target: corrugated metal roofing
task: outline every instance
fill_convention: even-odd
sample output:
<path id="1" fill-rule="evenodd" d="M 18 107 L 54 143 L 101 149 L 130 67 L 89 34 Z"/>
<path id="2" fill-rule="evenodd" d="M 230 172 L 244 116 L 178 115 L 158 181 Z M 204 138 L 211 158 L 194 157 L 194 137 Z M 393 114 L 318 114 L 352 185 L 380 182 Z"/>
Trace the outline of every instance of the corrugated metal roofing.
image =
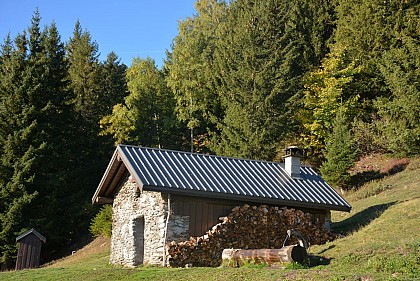
<path id="1" fill-rule="evenodd" d="M 119 156 L 127 169 L 142 189 L 159 191 L 171 193 L 180 193 L 205 197 L 244 200 L 266 203 L 338 210 L 349 211 L 351 206 L 342 198 L 310 167 L 300 166 L 301 179 L 292 179 L 285 170 L 283 163 L 232 158 L 184 152 L 120 145 L 117 149 L 93 199 L 104 194 L 109 187 L 104 186 L 116 181 L 109 178 L 110 169 L 121 170 L 115 166 L 115 159 Z"/>

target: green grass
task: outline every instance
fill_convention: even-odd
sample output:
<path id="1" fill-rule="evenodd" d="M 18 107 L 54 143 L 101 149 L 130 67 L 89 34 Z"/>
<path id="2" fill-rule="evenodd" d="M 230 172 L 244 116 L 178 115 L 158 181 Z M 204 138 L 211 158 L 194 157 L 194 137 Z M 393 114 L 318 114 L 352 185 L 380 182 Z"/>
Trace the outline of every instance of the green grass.
<path id="1" fill-rule="evenodd" d="M 108 265 L 109 249 L 104 249 L 98 253 L 82 256 L 76 260 L 67 260 L 39 269 L 0 273 L 0 280 L 420 280 L 420 159 L 414 159 L 404 171 L 377 181 L 373 181 L 365 185 L 355 192 L 347 194 L 345 197 L 353 207 L 351 213 L 333 212 L 333 228 L 344 234 L 342 238 L 320 246 L 312 246 L 309 251 L 312 255 L 310 267 L 290 266 L 283 268 L 276 268 L 251 266 L 240 268 L 176 268 L 142 267 L 131 269 Z"/>

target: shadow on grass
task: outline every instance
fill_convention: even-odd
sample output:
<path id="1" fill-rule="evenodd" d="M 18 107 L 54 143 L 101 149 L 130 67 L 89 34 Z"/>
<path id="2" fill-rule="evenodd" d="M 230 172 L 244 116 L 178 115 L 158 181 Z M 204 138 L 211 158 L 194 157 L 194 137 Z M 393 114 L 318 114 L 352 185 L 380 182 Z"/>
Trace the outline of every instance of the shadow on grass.
<path id="1" fill-rule="evenodd" d="M 317 254 L 321 254 L 331 249 L 335 248 L 335 245 L 330 245 L 329 247 L 317 253 Z"/>
<path id="2" fill-rule="evenodd" d="M 366 183 L 374 180 L 378 180 L 383 178 L 387 176 L 393 175 L 400 172 L 404 171 L 406 167 L 407 167 L 409 163 L 408 159 L 404 158 L 403 159 L 399 159 L 395 160 L 389 164 L 388 165 L 385 169 L 386 171 L 385 172 L 381 172 L 377 170 L 371 170 L 365 171 L 352 175 L 350 181 L 350 186 L 351 186 L 357 189 Z"/>
<path id="3" fill-rule="evenodd" d="M 372 180 L 376 180 L 384 178 L 387 175 L 384 173 L 382 173 L 376 170 L 371 170 L 369 171 L 364 171 L 351 176 L 350 182 L 350 186 L 357 189 L 366 183 L 372 181 Z"/>
<path id="4" fill-rule="evenodd" d="M 396 201 L 389 203 L 371 206 L 364 210 L 356 214 L 349 218 L 337 223 L 333 223 L 332 226 L 335 232 L 343 235 L 347 235 L 358 230 L 359 229 L 367 225 L 377 218 L 387 209 L 396 203 Z"/>
<path id="5" fill-rule="evenodd" d="M 330 264 L 330 263 L 333 258 L 329 258 L 321 256 L 315 255 L 309 255 L 309 267 L 313 267 L 321 265 L 325 266 Z"/>

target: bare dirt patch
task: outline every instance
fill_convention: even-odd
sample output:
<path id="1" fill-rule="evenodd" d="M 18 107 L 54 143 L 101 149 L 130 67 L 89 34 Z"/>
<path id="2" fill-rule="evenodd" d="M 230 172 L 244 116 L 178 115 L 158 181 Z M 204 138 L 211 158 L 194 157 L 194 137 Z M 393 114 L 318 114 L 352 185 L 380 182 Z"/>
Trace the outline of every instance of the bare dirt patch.
<path id="1" fill-rule="evenodd" d="M 353 168 L 349 170 L 351 177 L 351 186 L 354 188 L 358 188 L 369 181 L 381 179 L 387 176 L 393 175 L 402 171 L 407 167 L 410 162 L 409 158 L 390 158 L 385 155 L 381 154 L 371 154 L 363 157 L 356 162 Z"/>
<path id="2" fill-rule="evenodd" d="M 351 176 L 352 175 L 360 173 L 372 171 L 376 171 L 383 174 L 393 174 L 404 169 L 409 163 L 409 158 L 390 158 L 385 155 L 381 154 L 372 154 L 363 157 L 358 160 L 355 165 L 350 171 Z"/>

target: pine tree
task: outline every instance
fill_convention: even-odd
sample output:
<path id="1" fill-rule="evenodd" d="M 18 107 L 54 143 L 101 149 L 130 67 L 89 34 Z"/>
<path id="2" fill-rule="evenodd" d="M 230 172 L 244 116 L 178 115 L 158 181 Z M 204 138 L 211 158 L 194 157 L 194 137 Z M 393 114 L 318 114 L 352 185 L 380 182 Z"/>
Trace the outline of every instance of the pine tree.
<path id="1" fill-rule="evenodd" d="M 333 131 L 326 142 L 325 151 L 324 155 L 326 160 L 320 168 L 322 175 L 327 182 L 336 187 L 344 189 L 349 189 L 350 177 L 349 170 L 354 164 L 357 155 L 357 151 L 351 131 L 348 124 L 348 119 L 345 112 L 345 108 L 341 107 L 337 112 L 333 127 Z"/>
<path id="2" fill-rule="evenodd" d="M 125 64 L 121 64 L 119 59 L 117 55 L 113 52 L 108 54 L 106 61 L 100 64 L 100 91 L 101 93 L 99 105 L 101 106 L 100 113 L 101 111 L 100 117 L 108 115 L 112 112 L 113 105 L 120 103 L 124 100 L 124 97 L 128 95 L 128 92 L 126 78 L 126 73 L 127 67 Z"/>
<path id="3" fill-rule="evenodd" d="M 52 66 L 54 55 L 52 49 L 56 46 L 44 44 L 50 39 L 47 28 L 41 32 L 39 25 L 41 17 L 36 10 L 32 18 L 32 23 L 28 30 L 30 40 L 26 40 L 26 33 L 16 36 L 14 49 L 10 43 L 6 43 L 3 52 L 2 60 L 1 81 L 1 102 L 0 113 L 2 121 L 0 125 L 1 137 L 0 144 L 3 150 L 3 155 L 0 169 L 2 174 L 1 185 L 1 196 L 3 200 L 0 217 L 2 228 L 0 235 L 1 245 L 1 262 L 7 264 L 16 250 L 14 238 L 22 231 L 31 227 L 41 227 L 46 230 L 50 229 L 46 223 L 45 215 L 47 217 L 54 212 L 44 206 L 53 206 L 57 199 L 52 196 L 48 197 L 55 189 L 54 157 L 51 149 L 55 139 L 62 139 L 55 134 L 59 128 L 55 125 L 58 119 L 56 113 L 62 111 L 59 88 L 62 82 L 61 78 L 55 80 L 54 75 L 61 75 Z M 57 40 L 49 43 L 58 44 Z M 59 156 L 61 151 L 55 151 Z"/>
<path id="4" fill-rule="evenodd" d="M 220 98 L 224 113 L 223 118 L 218 125 L 220 132 L 213 141 L 211 147 L 219 154 L 251 158 L 270 159 L 274 156 L 278 141 L 288 135 L 295 128 L 294 109 L 298 105 L 291 99 L 300 96 L 303 88 L 302 79 L 305 72 L 318 64 L 326 49 L 326 45 L 320 43 L 331 35 L 330 26 L 326 23 L 320 25 L 316 16 L 319 10 L 327 11 L 324 17 L 328 17 L 328 4 L 319 5 L 311 1 L 244 1 L 231 2 L 225 21 L 220 24 L 214 66 L 214 81 L 219 81 L 216 90 Z"/>

